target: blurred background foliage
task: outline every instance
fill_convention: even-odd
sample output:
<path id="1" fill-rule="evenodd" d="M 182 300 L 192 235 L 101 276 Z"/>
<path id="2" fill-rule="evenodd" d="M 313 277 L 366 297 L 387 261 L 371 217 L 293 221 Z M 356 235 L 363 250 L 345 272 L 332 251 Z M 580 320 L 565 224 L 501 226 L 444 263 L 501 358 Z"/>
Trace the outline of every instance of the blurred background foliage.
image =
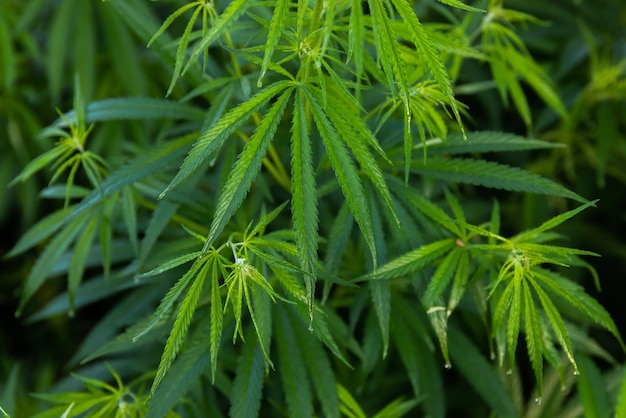
<path id="1" fill-rule="evenodd" d="M 626 243 L 622 231 L 626 230 L 626 10 L 626 3 L 620 0 L 504 0 L 508 8 L 527 12 L 540 19 L 517 29 L 530 52 L 555 83 L 567 111 L 567 118 L 562 118 L 529 89 L 526 93 L 533 122 L 530 126 L 519 115 L 513 103 L 503 104 L 486 64 L 468 61 L 458 73 L 457 97 L 469 106 L 468 128 L 502 130 L 566 144 L 568 149 L 521 153 L 499 158 L 559 181 L 587 199 L 601 199 L 596 209 L 586 211 L 569 222 L 563 231 L 571 241 L 567 245 L 599 253 L 603 257 L 590 260 L 601 278 L 602 292 L 598 292 L 589 278 L 581 284 L 609 310 L 622 334 L 626 334 L 626 307 L 623 301 L 626 290 Z M 64 111 L 71 108 L 75 73 L 80 73 L 81 90 L 86 101 L 119 96 L 162 97 L 170 84 L 171 70 L 135 33 L 147 29 L 140 27 L 128 28 L 107 2 L 80 0 L 0 0 L 0 238 L 0 257 L 8 252 L 21 234 L 39 218 L 59 208 L 62 203 L 45 197 L 55 193 L 41 174 L 13 187 L 7 186 L 27 163 L 52 145 L 49 138 L 39 139 L 39 131 L 57 118 L 55 107 Z M 74 319 L 62 314 L 45 321 L 33 323 L 13 317 L 19 300 L 18 290 L 35 260 L 34 252 L 11 259 L 0 258 L 0 403 L 6 410 L 19 410 L 29 417 L 33 401 L 27 393 L 44 391 L 66 374 L 74 354 L 95 322 L 108 310 L 106 300 L 87 307 Z M 104 123 L 93 134 L 90 149 L 108 160 L 121 159 L 128 148 L 160 133 L 148 122 L 123 124 Z M 536 225 L 551 216 L 560 203 L 534 194 L 501 194 L 503 216 L 503 231 L 517 231 Z M 581 367 L 594 368 L 614 391 L 623 373 L 624 355 L 614 339 L 599 333 L 596 338 L 607 351 L 592 346 L 589 352 L 600 353 L 605 360 L 581 360 Z M 528 416 L 550 416 L 551 411 L 581 413 L 581 400 L 568 397 L 569 390 L 578 384 L 574 378 L 560 384 L 556 375 L 546 377 L 546 391 L 554 390 L 542 405 L 528 404 Z M 47 281 L 30 306 L 43 306 L 66 287 L 62 281 Z M 449 13 L 443 6 L 424 0 L 423 21 L 437 21 L 439 13 Z M 484 202 L 486 197 L 475 192 L 476 203 Z M 174 88 L 172 98 L 180 98 Z"/>

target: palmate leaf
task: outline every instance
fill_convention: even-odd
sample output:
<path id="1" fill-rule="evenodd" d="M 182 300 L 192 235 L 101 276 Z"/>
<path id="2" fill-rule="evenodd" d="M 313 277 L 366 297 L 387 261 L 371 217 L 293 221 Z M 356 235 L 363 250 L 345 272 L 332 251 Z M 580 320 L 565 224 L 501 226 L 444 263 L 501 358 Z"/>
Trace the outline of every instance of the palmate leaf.
<path id="1" fill-rule="evenodd" d="M 292 209 L 295 238 L 302 270 L 308 273 L 305 277 L 306 290 L 309 298 L 309 309 L 312 316 L 312 306 L 315 289 L 315 276 L 312 276 L 316 270 L 318 238 L 318 219 L 316 188 L 311 145 L 305 107 L 305 100 L 302 89 L 297 89 L 295 94 L 292 124 L 291 149 L 292 160 L 291 158 Z"/>
<path id="2" fill-rule="evenodd" d="M 344 196 L 369 248 L 374 264 L 376 269 L 377 261 L 376 249 L 371 220 L 363 187 L 353 162 L 322 106 L 316 99 L 316 94 L 305 87 L 303 91 L 305 92 L 317 127 L 324 144 L 328 156 Z"/>
<path id="3" fill-rule="evenodd" d="M 214 153 L 218 150 L 230 135 L 245 122 L 248 118 L 277 94 L 289 86 L 289 82 L 282 81 L 273 84 L 260 92 L 248 100 L 233 108 L 221 118 L 206 131 L 202 133 L 185 159 L 179 171 L 160 196 L 161 199 L 172 189 L 188 177 L 208 158 L 212 158 Z"/>
<path id="4" fill-rule="evenodd" d="M 235 0 L 230 2 L 226 8 L 218 18 L 212 23 L 211 27 L 207 32 L 203 34 L 202 40 L 196 44 L 182 73 L 186 73 L 190 67 L 194 64 L 200 55 L 216 40 L 227 30 L 229 26 L 236 22 L 246 11 L 251 6 L 253 2 L 249 0 Z M 172 80 L 172 85 L 174 85 L 180 74 L 174 73 Z"/>
<path id="5" fill-rule="evenodd" d="M 392 0 L 392 2 L 405 23 L 408 30 L 410 31 L 413 42 L 419 51 L 441 91 L 447 99 L 449 104 L 461 130 L 464 133 L 463 127 L 459 111 L 455 100 L 450 77 L 440 55 L 436 50 L 426 31 L 411 6 L 410 2 L 406 0 Z"/>
<path id="6" fill-rule="evenodd" d="M 414 160 L 411 165 L 412 171 L 427 176 L 447 181 L 472 184 L 492 188 L 565 197 L 584 203 L 588 202 L 583 197 L 550 180 L 533 173 L 517 168 L 489 161 L 455 158 L 442 158 L 430 157 L 427 162 L 420 160 Z"/>
<path id="7" fill-rule="evenodd" d="M 214 217 L 205 243 L 204 250 L 208 249 L 215 241 L 242 202 L 259 170 L 268 148 L 273 138 L 291 93 L 293 89 L 287 89 L 276 101 L 272 107 L 267 113 L 253 134 L 236 161 L 224 186 L 217 203 Z"/>
<path id="8" fill-rule="evenodd" d="M 538 267 L 534 267 L 533 272 L 537 284 L 562 298 L 577 309 L 586 315 L 595 322 L 612 333 L 619 342 L 622 347 L 624 347 L 623 341 L 616 326 L 609 313 L 593 298 L 587 294 L 581 286 L 571 281 L 564 278 L 557 273 Z"/>

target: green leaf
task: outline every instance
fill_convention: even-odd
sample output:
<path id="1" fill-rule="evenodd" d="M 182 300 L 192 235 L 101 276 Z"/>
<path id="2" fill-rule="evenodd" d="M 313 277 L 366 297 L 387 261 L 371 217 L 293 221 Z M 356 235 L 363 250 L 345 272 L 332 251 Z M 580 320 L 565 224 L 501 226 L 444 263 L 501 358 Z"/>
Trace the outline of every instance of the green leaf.
<path id="1" fill-rule="evenodd" d="M 622 372 L 623 376 L 620 386 L 619 391 L 617 398 L 617 404 L 614 417 L 617 418 L 624 416 L 626 416 L 626 368 L 623 368 Z"/>
<path id="2" fill-rule="evenodd" d="M 390 279 L 403 276 L 422 269 L 427 266 L 432 264 L 434 260 L 446 253 L 456 246 L 454 239 L 444 239 L 428 244 L 406 253 L 390 261 L 382 266 L 375 272 L 361 277 L 354 281 L 373 280 L 379 280 Z"/>
<path id="3" fill-rule="evenodd" d="M 450 77 L 438 51 L 436 50 L 425 29 L 419 20 L 408 0 L 392 0 L 392 2 L 405 23 L 406 27 L 409 31 L 413 42 L 419 51 L 421 56 L 425 62 L 433 77 L 436 81 L 439 88 L 446 98 L 454 116 L 462 132 L 464 131 L 459 111 L 455 100 Z"/>
<path id="4" fill-rule="evenodd" d="M 251 0 L 235 0 L 230 2 L 219 18 L 212 22 L 211 28 L 207 32 L 203 34 L 202 40 L 196 44 L 182 73 L 186 73 L 190 67 L 194 64 L 201 54 L 216 40 L 234 23 L 241 17 L 252 4 Z M 172 78 L 171 86 L 173 86 L 176 82 L 180 74 L 175 72 Z"/>
<path id="5" fill-rule="evenodd" d="M 263 61 L 260 71 L 259 78 L 257 84 L 258 88 L 262 86 L 262 80 L 266 72 L 273 57 L 274 52 L 280 40 L 289 8 L 290 4 L 290 0 L 278 0 L 275 5 L 270 25 L 268 32 Z"/>
<path id="6" fill-rule="evenodd" d="M 585 203 L 577 208 L 558 215 L 548 220 L 538 227 L 521 233 L 512 238 L 512 241 L 519 242 L 529 241 L 535 238 L 544 232 L 554 228 L 569 219 L 575 216 L 579 213 L 588 208 L 595 205 L 599 200 L 593 200 Z"/>
<path id="7" fill-rule="evenodd" d="M 537 390 L 540 395 L 543 391 L 543 359 L 542 355 L 544 348 L 541 323 L 527 282 L 522 280 L 522 291 L 525 331 L 527 350 L 535 376 L 537 384 Z"/>
<path id="8" fill-rule="evenodd" d="M 55 147 L 33 159 L 28 164 L 21 172 L 18 176 L 13 179 L 9 185 L 12 186 L 19 182 L 23 182 L 27 180 L 39 171 L 48 166 L 55 161 L 59 160 L 62 155 L 67 152 L 66 148 L 61 146 L 55 146 Z"/>
<path id="9" fill-rule="evenodd" d="M 442 261 L 435 271 L 422 298 L 422 303 L 428 308 L 432 307 L 438 299 L 442 296 L 450 281 L 452 279 L 460 261 L 461 255 L 464 251 L 457 246 L 450 251 Z"/>
<path id="10" fill-rule="evenodd" d="M 461 1 L 459 0 L 437 0 L 440 2 L 447 5 L 464 10 L 474 12 L 485 12 L 485 10 L 467 5 Z"/>
<path id="11" fill-rule="evenodd" d="M 518 136 L 510 133 L 494 131 L 473 131 L 467 133 L 467 140 L 464 139 L 462 134 L 454 133 L 448 135 L 445 139 L 439 138 L 430 139 L 422 143 L 415 145 L 414 149 L 420 149 L 426 147 L 430 155 L 443 154 L 457 154 L 470 153 L 522 151 L 526 150 L 543 149 L 564 148 L 565 145 L 555 142 L 550 142 Z"/>
<path id="12" fill-rule="evenodd" d="M 288 411 L 290 417 L 313 417 L 313 408 L 311 391 L 304 360 L 294 329 L 294 325 L 291 321 L 286 311 L 288 308 L 278 304 L 276 311 L 276 343 L 280 365 L 278 368 L 280 373 Z"/>
<path id="13" fill-rule="evenodd" d="M 7 258 L 16 256 L 28 250 L 47 238 L 59 229 L 59 227 L 67 216 L 73 209 L 71 205 L 70 207 L 63 208 L 50 214 L 43 218 L 36 224 L 23 234 L 15 245 L 5 257 Z"/>
<path id="14" fill-rule="evenodd" d="M 211 262 L 203 262 L 197 267 L 198 273 L 193 279 L 191 275 L 189 280 L 193 280 L 188 292 L 182 302 L 173 326 L 166 343 L 150 392 L 152 397 L 162 381 L 181 348 L 186 336 L 196 309 L 204 283 L 211 266 Z"/>
<path id="15" fill-rule="evenodd" d="M 560 276 L 556 273 L 545 269 L 533 268 L 533 274 L 539 284 L 555 293 L 592 319 L 598 324 L 611 332 L 624 348 L 624 344 L 617 328 L 609 313 L 593 298 L 584 292 L 583 288 L 577 284 Z"/>
<path id="16" fill-rule="evenodd" d="M 72 254 L 69 266 L 68 279 L 68 287 L 70 315 L 73 315 L 75 307 L 74 305 L 76 293 L 77 292 L 84 273 L 86 262 L 90 251 L 98 223 L 98 218 L 92 218 L 87 224 L 81 235 L 76 241 Z"/>
<path id="17" fill-rule="evenodd" d="M 234 418 L 255 418 L 258 416 L 261 403 L 265 365 L 265 359 L 259 341 L 252 334 L 250 330 L 250 334 L 239 358 L 236 374 L 231 393 L 229 417 Z"/>
<path id="18" fill-rule="evenodd" d="M 543 289 L 533 280 L 529 280 L 537 294 L 553 330 L 557 340 L 561 346 L 561 347 L 567 356 L 574 369 L 574 373 L 578 374 L 577 364 L 574 358 L 573 350 L 571 344 L 570 338 L 561 315 Z"/>
<path id="19" fill-rule="evenodd" d="M 584 417 L 610 417 L 611 408 L 609 403 L 608 394 L 606 388 L 606 383 L 599 369 L 590 358 L 584 355 L 578 355 L 577 362 L 579 368 L 580 374 L 577 379 L 577 386 L 578 394 L 584 410 Z"/>
<path id="20" fill-rule="evenodd" d="M 315 94 L 306 89 L 305 90 L 319 133 L 322 138 L 328 156 L 342 191 L 367 244 L 371 253 L 375 269 L 377 264 L 376 248 L 373 233 L 371 219 L 368 208 L 363 187 L 353 162 L 330 122 L 321 104 L 317 102 Z"/>
<path id="21" fill-rule="evenodd" d="M 265 116 L 238 157 L 223 188 L 216 206 L 215 213 L 204 247 L 205 251 L 213 244 L 226 225 L 230 220 L 250 189 L 252 183 L 261 167 L 262 161 L 273 138 L 292 91 L 290 88 L 280 96 Z M 168 188 L 176 181 L 174 180 Z"/>
<path id="22" fill-rule="evenodd" d="M 366 418 L 366 416 L 358 402 L 354 398 L 348 390 L 343 386 L 341 384 L 337 384 L 337 390 L 339 395 L 340 405 L 340 412 L 344 415 L 349 418 Z"/>
<path id="23" fill-rule="evenodd" d="M 292 195 L 292 214 L 296 244 L 301 267 L 307 273 L 314 274 L 316 269 L 318 240 L 318 219 L 316 188 L 311 143 L 306 115 L 305 100 L 302 89 L 296 89 L 291 130 L 291 173 Z M 308 295 L 310 314 L 312 314 L 312 307 L 315 288 L 315 276 L 305 275 L 306 290 Z"/>
<path id="24" fill-rule="evenodd" d="M 179 297 L 187 287 L 190 281 L 192 281 L 200 269 L 205 265 L 198 258 L 191 267 L 177 282 L 167 293 L 163 298 L 157 309 L 151 318 L 149 323 L 138 334 L 133 337 L 133 341 L 136 342 L 145 335 L 152 329 L 159 324 Z"/>
<path id="25" fill-rule="evenodd" d="M 212 158 L 229 136 L 237 129 L 253 114 L 277 94 L 283 90 L 288 86 L 288 82 L 276 82 L 248 100 L 233 108 L 208 129 L 200 135 L 174 178 L 166 188 L 160 195 L 161 199 L 172 189 L 188 177 L 208 158 Z"/>
<path id="26" fill-rule="evenodd" d="M 217 262 L 212 263 L 211 280 L 211 328 L 210 341 L 211 363 L 211 377 L 213 384 L 215 381 L 215 375 L 217 368 L 217 359 L 223 332 L 223 308 L 219 284 L 219 278 L 217 269 Z"/>
<path id="27" fill-rule="evenodd" d="M 492 188 L 566 197 L 586 204 L 586 199 L 550 180 L 524 170 L 493 162 L 478 160 L 455 158 L 442 158 L 430 157 L 427 162 L 416 160 L 411 163 L 412 171 L 427 176 L 452 182 L 467 183 Z"/>
<path id="28" fill-rule="evenodd" d="M 68 248 L 74 239 L 81 231 L 89 219 L 87 213 L 69 224 L 51 240 L 44 250 L 37 259 L 25 282 L 20 301 L 16 314 L 19 317 L 27 301 L 33 296 L 36 291 L 45 281 L 49 276 L 54 267 Z"/>
<path id="29" fill-rule="evenodd" d="M 468 338 L 452 326 L 449 330 L 449 347 L 451 356 L 455 367 L 457 367 L 466 380 L 498 417 L 507 418 L 515 418 L 521 415 L 516 409 L 514 402 L 502 381 L 493 367 L 478 350 L 474 344 Z"/>
<path id="30" fill-rule="evenodd" d="M 148 410 L 146 415 L 155 418 L 162 418 L 167 416 L 171 411 L 181 400 L 181 399 L 197 381 L 205 370 L 209 363 L 210 353 L 206 343 L 209 338 L 209 321 L 207 321 L 198 328 L 189 338 L 190 343 L 170 369 L 159 387 L 155 392 L 148 405 Z"/>
<path id="31" fill-rule="evenodd" d="M 205 116 L 205 112 L 193 106 L 170 100 L 162 99 L 139 97 L 131 97 L 127 98 L 113 98 L 90 102 L 86 107 L 85 123 L 104 122 L 118 120 L 152 120 L 150 119 L 200 120 Z M 77 122 L 76 112 L 72 110 L 64 114 L 47 129 L 66 127 Z M 46 135 L 45 129 L 42 135 Z"/>
<path id="32" fill-rule="evenodd" d="M 286 310 L 286 313 L 289 317 L 294 330 L 310 377 L 325 417 L 339 417 L 339 401 L 338 394 L 336 389 L 337 385 L 333 369 L 325 351 L 319 341 L 299 323 L 292 310 Z"/>

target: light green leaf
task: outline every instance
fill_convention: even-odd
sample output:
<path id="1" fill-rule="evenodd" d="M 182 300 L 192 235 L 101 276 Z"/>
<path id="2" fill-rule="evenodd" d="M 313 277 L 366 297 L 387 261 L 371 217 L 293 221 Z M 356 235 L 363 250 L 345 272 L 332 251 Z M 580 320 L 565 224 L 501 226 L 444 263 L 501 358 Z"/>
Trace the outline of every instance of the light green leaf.
<path id="1" fill-rule="evenodd" d="M 570 338 L 561 315 L 548 296 L 542 288 L 533 280 L 529 280 L 539 298 L 539 299 L 551 325 L 557 340 L 561 346 L 561 347 L 567 356 L 574 369 L 574 373 L 578 374 L 577 364 L 574 358 L 573 350 L 571 344 Z"/>
<path id="2" fill-rule="evenodd" d="M 617 404 L 614 417 L 619 418 L 626 415 L 626 366 L 622 372 L 623 376 L 619 390 L 617 398 Z"/>
<path id="3" fill-rule="evenodd" d="M 617 339 L 624 348 L 624 344 L 617 328 L 609 313 L 593 298 L 587 294 L 581 286 L 571 281 L 566 279 L 554 272 L 544 269 L 534 268 L 533 273 L 538 283 L 558 295 L 606 329 L 610 331 Z"/>
<path id="4" fill-rule="evenodd" d="M 351 394 L 345 387 L 340 384 L 337 384 L 337 390 L 339 395 L 340 405 L 340 410 L 342 414 L 349 418 L 366 418 L 366 416 L 358 402 L 354 398 Z"/>
<path id="5" fill-rule="evenodd" d="M 252 4 L 251 0 L 235 0 L 230 2 L 219 18 L 212 23 L 211 27 L 207 32 L 203 34 L 202 40 L 196 44 L 182 73 L 186 73 L 190 67 L 194 64 L 201 54 L 215 41 L 234 23 L 241 17 Z M 175 84 L 180 73 L 174 73 L 171 85 Z"/>
<path id="6" fill-rule="evenodd" d="M 529 287 L 527 281 L 522 281 L 522 291 L 525 332 L 527 350 L 535 376 L 537 386 L 537 390 L 540 395 L 543 393 L 543 359 L 542 355 L 544 348 L 542 330 L 540 319 Z"/>
<path id="7" fill-rule="evenodd" d="M 422 269 L 427 266 L 432 264 L 434 260 L 456 247 L 455 240 L 450 238 L 433 242 L 406 253 L 390 261 L 382 266 L 375 272 L 361 277 L 354 281 L 373 280 L 379 280 L 390 279 L 403 276 Z"/>
<path id="8" fill-rule="evenodd" d="M 440 2 L 447 5 L 464 10 L 474 12 L 485 12 L 485 10 L 483 9 L 477 8 L 467 5 L 461 1 L 459 0 L 437 0 Z"/>
<path id="9" fill-rule="evenodd" d="M 133 337 L 134 343 L 140 339 L 161 322 L 170 309 L 194 278 L 198 272 L 204 265 L 201 261 L 197 260 L 191 267 L 177 282 L 167 293 L 163 298 L 157 309 L 146 326 L 138 334 Z"/>
<path id="10" fill-rule="evenodd" d="M 215 214 L 204 247 L 205 251 L 213 244 L 226 225 L 230 220 L 250 189 L 252 183 L 261 167 L 262 161 L 273 138 L 292 91 L 290 88 L 280 96 L 265 116 L 240 154 L 221 193 L 215 209 Z M 168 188 L 175 184 L 175 178 Z M 184 169 L 184 164 L 178 177 Z"/>
<path id="11" fill-rule="evenodd" d="M 195 143 L 176 175 L 160 196 L 161 199 L 172 189 L 188 177 L 208 158 L 212 158 L 229 136 L 238 128 L 254 113 L 262 106 L 288 86 L 288 82 L 278 82 L 266 88 L 248 100 L 233 108 L 221 118 L 206 131 L 202 133 Z"/>
<path id="12" fill-rule="evenodd" d="M 265 47 L 265 51 L 257 85 L 258 87 L 262 87 L 262 80 L 268 68 L 273 56 L 275 50 L 281 38 L 285 20 L 290 4 L 290 0 L 278 0 L 275 5 L 272 15 L 271 23 L 268 30 L 267 41 Z"/>
<path id="13" fill-rule="evenodd" d="M 166 343 L 150 392 L 152 397 L 170 368 L 172 363 L 178 354 L 184 342 L 199 300 L 206 277 L 211 268 L 211 262 L 207 262 L 199 263 L 198 274 L 192 279 L 190 274 L 190 280 L 193 280 L 188 292 L 182 302 L 173 326 Z"/>
<path id="14" fill-rule="evenodd" d="M 292 213 L 296 243 L 302 270 L 314 275 L 317 259 L 318 233 L 318 220 L 316 188 L 310 137 L 306 115 L 305 100 L 301 89 L 296 89 L 291 131 L 291 155 Z M 315 278 L 307 275 L 305 280 L 309 303 L 309 308 L 311 311 L 315 289 Z"/>
<path id="15" fill-rule="evenodd" d="M 436 50 L 425 29 L 419 20 L 408 0 L 391 0 L 396 9 L 406 24 L 406 28 L 410 31 L 412 40 L 420 53 L 442 93 L 444 94 L 462 132 L 464 131 L 459 111 L 455 100 L 450 77 L 440 55 Z"/>
<path id="16" fill-rule="evenodd" d="M 461 255 L 464 251 L 455 245 L 445 257 L 435 271 L 422 298 L 422 303 L 428 308 L 432 307 L 438 299 L 442 296 L 450 281 L 452 279 L 460 261 Z"/>
<path id="17" fill-rule="evenodd" d="M 512 238 L 512 241 L 519 242 L 529 241 L 535 238 L 544 232 L 554 228 L 569 219 L 575 216 L 579 213 L 588 208 L 595 205 L 599 200 L 594 200 L 585 203 L 577 208 L 558 215 L 548 220 L 538 227 L 521 233 Z"/>

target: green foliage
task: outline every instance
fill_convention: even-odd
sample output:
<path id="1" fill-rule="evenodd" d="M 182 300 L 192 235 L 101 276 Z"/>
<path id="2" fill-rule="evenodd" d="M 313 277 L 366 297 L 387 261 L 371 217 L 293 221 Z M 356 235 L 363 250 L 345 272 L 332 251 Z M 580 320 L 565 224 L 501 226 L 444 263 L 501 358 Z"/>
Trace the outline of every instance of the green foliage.
<path id="1" fill-rule="evenodd" d="M 38 135 L 45 149 L 12 178 L 15 189 L 49 174 L 50 182 L 41 195 L 59 203 L 19 238 L 8 256 L 36 255 L 20 292 L 17 315 L 27 313 L 43 289 L 66 276 L 68 289 L 29 317 L 37 322 L 65 312 L 79 316 L 87 305 L 105 301 L 107 312 L 95 325 L 70 364 L 79 370 L 71 390 L 59 384 L 52 393 L 36 395 L 45 409 L 37 417 L 62 416 L 244 416 L 402 417 L 417 413 L 440 418 L 454 413 L 455 393 L 446 386 L 456 379 L 461 390 L 472 389 L 481 400 L 465 412 L 506 417 L 529 415 L 545 399 L 555 398 L 552 379 L 556 372 L 565 388 L 575 386 L 586 416 L 601 416 L 624 409 L 624 382 L 615 407 L 598 388 L 606 378 L 591 357 L 613 358 L 588 335 L 592 325 L 625 347 L 610 313 L 574 280 L 576 270 L 597 274 L 584 257 L 598 256 L 595 252 L 559 245 L 557 229 L 597 204 L 553 180 L 507 161 L 507 155 L 562 153 L 562 144 L 494 130 L 492 126 L 464 127 L 464 121 L 479 118 L 457 97 L 464 93 L 483 101 L 487 84 L 496 89 L 504 107 L 511 100 L 528 133 L 535 129 L 531 102 L 535 94 L 557 116 L 560 131 L 578 126 L 586 99 L 567 109 L 544 68 L 535 59 L 513 25 L 542 23 L 530 14 L 507 8 L 499 0 L 470 5 L 456 0 L 416 3 L 406 0 L 330 1 L 175 1 L 160 5 L 134 0 L 72 1 L 55 4 L 45 62 L 52 104 L 61 102 L 68 66 L 75 75 L 72 106 Z M 5 90 L 12 95 L 16 81 L 14 33 L 20 33 L 41 4 L 35 0 L 22 7 L 0 2 L 0 53 Z M 555 203 L 541 221 L 522 229 L 494 199 L 513 195 L 548 197 Z M 116 75 L 105 82 L 120 86 L 110 94 L 96 82 L 100 22 L 103 42 L 120 50 L 103 54 Z M 623 72 L 623 62 L 601 68 L 600 58 L 593 60 L 599 77 L 586 93 L 594 97 Z M 460 84 L 462 66 L 489 66 L 492 80 Z M 611 108 L 598 120 L 601 133 L 610 131 Z M 599 179 L 609 170 L 606 143 L 599 166 Z M 526 407 L 521 382 L 535 390 Z M 147 44 L 154 55 L 143 56 L 137 44 Z M 518 369 L 529 362 L 531 379 Z M 70 28 L 78 38 L 70 43 Z"/>

